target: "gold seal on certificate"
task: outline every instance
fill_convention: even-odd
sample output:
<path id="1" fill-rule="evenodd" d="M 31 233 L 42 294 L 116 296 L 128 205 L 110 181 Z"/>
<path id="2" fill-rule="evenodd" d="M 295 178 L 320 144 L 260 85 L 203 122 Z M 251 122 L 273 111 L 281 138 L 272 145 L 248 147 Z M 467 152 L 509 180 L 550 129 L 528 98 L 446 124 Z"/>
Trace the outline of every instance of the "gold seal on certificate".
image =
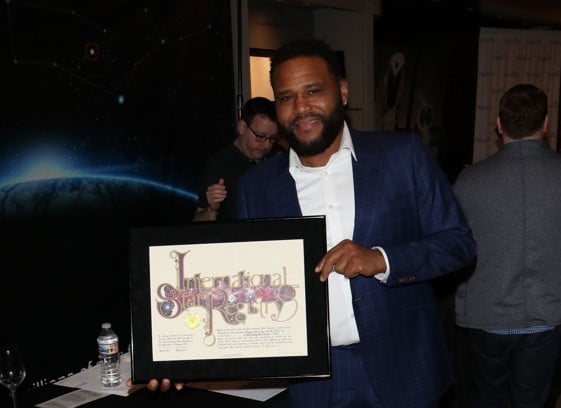
<path id="1" fill-rule="evenodd" d="M 201 319 L 200 319 L 199 315 L 191 313 L 188 313 L 185 319 L 185 323 L 190 329 L 194 329 L 198 327 L 200 324 Z"/>

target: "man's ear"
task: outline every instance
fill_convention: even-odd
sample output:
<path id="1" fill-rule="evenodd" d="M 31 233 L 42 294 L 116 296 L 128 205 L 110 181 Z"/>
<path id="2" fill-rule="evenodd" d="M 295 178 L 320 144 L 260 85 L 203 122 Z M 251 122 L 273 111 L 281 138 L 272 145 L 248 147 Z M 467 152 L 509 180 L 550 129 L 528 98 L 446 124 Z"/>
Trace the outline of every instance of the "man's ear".
<path id="1" fill-rule="evenodd" d="M 542 130 L 544 134 L 546 134 L 548 130 L 549 121 L 549 117 L 547 114 L 542 125 Z"/>
<path id="2" fill-rule="evenodd" d="M 339 87 L 341 96 L 341 100 L 342 104 L 346 107 L 348 103 L 349 97 L 348 81 L 346 79 L 342 79 L 340 80 L 339 81 Z"/>
<path id="3" fill-rule="evenodd" d="M 499 136 L 502 136 L 503 132 L 502 127 L 502 125 L 499 117 L 497 115 L 496 124 L 496 129 Z"/>
<path id="4" fill-rule="evenodd" d="M 241 118 L 239 118 L 237 124 L 237 129 L 238 135 L 242 134 L 246 129 L 247 127 L 247 123 Z"/>

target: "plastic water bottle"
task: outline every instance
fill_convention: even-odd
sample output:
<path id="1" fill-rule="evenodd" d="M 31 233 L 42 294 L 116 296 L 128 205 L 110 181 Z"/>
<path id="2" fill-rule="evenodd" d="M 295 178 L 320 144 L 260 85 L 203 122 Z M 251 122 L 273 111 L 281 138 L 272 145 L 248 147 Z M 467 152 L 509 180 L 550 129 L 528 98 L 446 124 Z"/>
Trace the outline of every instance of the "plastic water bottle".
<path id="1" fill-rule="evenodd" d="M 117 335 L 111 328 L 111 324 L 106 322 L 101 325 L 102 329 L 97 338 L 100 370 L 100 380 L 102 385 L 106 387 L 114 387 L 120 385 L 122 380 L 120 369 L 119 339 Z"/>

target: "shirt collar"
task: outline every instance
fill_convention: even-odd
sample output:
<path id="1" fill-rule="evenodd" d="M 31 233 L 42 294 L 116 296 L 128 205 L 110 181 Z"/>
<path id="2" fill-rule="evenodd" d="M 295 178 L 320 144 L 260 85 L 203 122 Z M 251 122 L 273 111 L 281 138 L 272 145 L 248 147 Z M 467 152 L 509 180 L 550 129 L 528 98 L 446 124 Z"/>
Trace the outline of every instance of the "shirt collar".
<path id="1" fill-rule="evenodd" d="M 345 150 L 349 150 L 351 154 L 355 161 L 357 160 L 355 152 L 354 147 L 348 126 L 346 122 L 344 122 L 343 132 L 341 142 L 339 149 L 333 156 L 338 155 Z M 291 148 L 289 152 L 289 168 L 296 168 L 294 167 L 303 168 L 307 168 L 301 162 L 297 154 Z M 328 165 L 332 158 L 331 157 L 327 165 Z"/>

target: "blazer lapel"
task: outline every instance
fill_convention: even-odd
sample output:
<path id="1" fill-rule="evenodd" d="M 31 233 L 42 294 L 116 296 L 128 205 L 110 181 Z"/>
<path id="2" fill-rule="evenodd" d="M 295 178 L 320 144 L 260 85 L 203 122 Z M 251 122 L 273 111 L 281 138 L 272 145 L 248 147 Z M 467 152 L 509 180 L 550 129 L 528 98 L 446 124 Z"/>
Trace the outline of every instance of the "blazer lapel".
<path id="1" fill-rule="evenodd" d="M 359 137 L 353 137 L 353 143 L 357 160 L 353 160 L 353 170 L 355 205 L 355 221 L 354 225 L 353 240 L 363 245 L 369 245 L 369 239 L 375 231 L 376 223 L 376 216 L 374 209 L 378 207 L 378 202 L 383 199 L 381 194 L 383 183 L 384 173 L 377 165 L 379 161 L 375 154 L 371 153 L 372 149 L 365 149 L 363 140 Z"/>
<path id="2" fill-rule="evenodd" d="M 295 183 L 288 170 L 288 163 L 280 161 L 278 169 L 274 178 L 271 182 L 273 186 L 271 198 L 270 196 L 268 200 L 271 206 L 271 213 L 283 217 L 290 217 L 301 216 L 302 214 L 298 201 Z"/>

